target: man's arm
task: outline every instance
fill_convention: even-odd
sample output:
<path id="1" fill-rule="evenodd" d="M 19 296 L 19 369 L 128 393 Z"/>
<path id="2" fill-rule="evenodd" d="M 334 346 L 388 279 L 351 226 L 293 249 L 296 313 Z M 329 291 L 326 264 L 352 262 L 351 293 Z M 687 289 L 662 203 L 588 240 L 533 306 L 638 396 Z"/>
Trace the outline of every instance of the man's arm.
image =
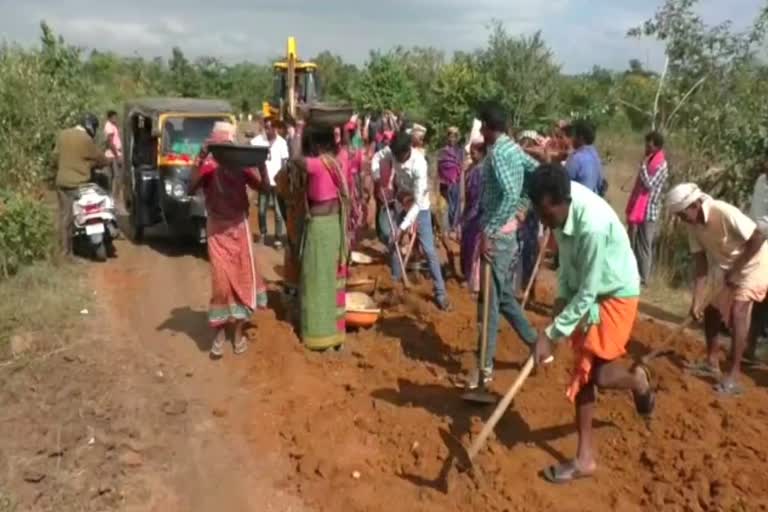
<path id="1" fill-rule="evenodd" d="M 289 154 L 291 158 L 299 158 L 303 157 L 302 143 L 304 124 L 303 120 L 298 120 L 290 140 Z"/>
<path id="2" fill-rule="evenodd" d="M 415 165 L 414 171 L 415 177 L 413 196 L 413 203 L 407 213 L 400 226 L 400 230 L 404 231 L 411 227 L 416 220 L 420 211 L 421 202 L 428 193 L 428 168 L 425 160 L 419 159 Z"/>
<path id="3" fill-rule="evenodd" d="M 361 139 L 362 137 L 364 143 L 366 144 L 370 141 L 369 137 L 370 123 L 371 121 L 370 116 L 366 115 L 364 119 L 364 124 L 361 133 Z"/>
<path id="4" fill-rule="evenodd" d="M 114 138 L 116 135 L 116 130 L 113 128 L 106 127 L 104 133 L 107 145 L 107 147 L 112 153 L 117 160 L 119 157 L 119 150 L 114 142 Z"/>
<path id="5" fill-rule="evenodd" d="M 577 182 L 581 183 L 582 170 L 580 160 L 576 154 L 573 154 L 567 159 L 565 167 L 570 179 Z"/>
<path id="6" fill-rule="evenodd" d="M 691 314 L 696 320 L 700 320 L 704 309 L 709 304 L 702 304 L 706 299 L 707 284 L 708 278 L 708 260 L 705 252 L 703 250 L 693 253 L 694 270 L 692 299 Z"/>
<path id="7" fill-rule="evenodd" d="M 764 236 L 768 236 L 768 180 L 765 176 L 761 176 L 756 183 L 753 193 L 751 203 L 750 215 L 757 225 L 759 230 Z"/>
<path id="8" fill-rule="evenodd" d="M 94 141 L 90 141 L 88 148 L 88 153 L 86 157 L 89 162 L 93 162 L 91 163 L 92 168 L 98 168 L 105 167 L 109 165 L 109 160 L 104 153 Z"/>
<path id="9" fill-rule="evenodd" d="M 283 139 L 280 150 L 280 157 L 281 165 L 280 170 L 284 169 L 287 163 L 290 158 L 290 153 L 287 141 Z"/>
<path id="10" fill-rule="evenodd" d="M 743 251 L 735 260 L 730 271 L 726 275 L 726 284 L 729 284 L 734 276 L 738 275 L 743 269 L 754 257 L 761 249 L 766 240 L 765 236 L 757 229 L 755 228 L 752 234 L 745 243 Z"/>
<path id="11" fill-rule="evenodd" d="M 371 169 L 373 178 L 376 183 L 381 179 L 381 165 L 384 160 L 390 158 L 390 151 L 388 147 L 386 147 L 375 153 L 371 161 Z"/>
<path id="12" fill-rule="evenodd" d="M 580 258 L 583 262 L 581 268 L 583 275 L 578 291 L 572 296 L 562 311 L 555 318 L 553 322 L 545 331 L 550 340 L 557 340 L 571 335 L 581 321 L 595 303 L 597 298 L 602 270 L 606 264 L 605 260 L 607 235 L 603 233 L 589 233 L 580 253 Z"/>

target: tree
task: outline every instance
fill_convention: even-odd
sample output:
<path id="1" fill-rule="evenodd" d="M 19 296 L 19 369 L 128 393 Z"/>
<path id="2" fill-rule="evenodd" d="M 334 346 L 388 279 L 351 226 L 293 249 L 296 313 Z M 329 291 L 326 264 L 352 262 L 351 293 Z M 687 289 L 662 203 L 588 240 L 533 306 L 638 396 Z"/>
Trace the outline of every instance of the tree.
<path id="1" fill-rule="evenodd" d="M 431 85 L 429 96 L 429 118 L 435 132 L 442 135 L 449 126 L 457 126 L 465 132 L 469 130 L 479 104 L 490 99 L 489 92 L 491 85 L 487 77 L 482 75 L 473 57 L 466 55 L 456 55 L 452 62 L 442 67 L 439 73 Z"/>
<path id="2" fill-rule="evenodd" d="M 341 57 L 326 50 L 322 52 L 313 60 L 317 65 L 320 85 L 322 94 L 325 99 L 331 101 L 346 101 L 350 100 L 351 93 L 350 86 L 356 78 L 359 72 L 356 66 L 344 62 Z"/>
<path id="3" fill-rule="evenodd" d="M 172 55 L 169 63 L 169 67 L 171 78 L 171 88 L 177 95 L 188 97 L 199 97 L 201 90 L 199 77 L 197 75 L 196 71 L 188 61 L 179 47 L 172 48 Z"/>
<path id="4" fill-rule="evenodd" d="M 755 53 L 764 43 L 768 18 L 768 3 L 763 7 L 751 26 L 742 32 L 733 32 L 729 22 L 709 26 L 695 13 L 696 0 L 666 0 L 651 19 L 629 32 L 630 37 L 652 36 L 664 43 L 669 72 L 660 91 L 668 107 L 661 126 L 674 134 L 680 148 L 691 157 L 689 161 L 677 163 L 673 176 L 676 181 L 695 181 L 708 193 L 737 205 L 743 205 L 749 196 L 758 172 L 757 162 L 768 153 L 768 132 L 765 123 L 768 118 L 768 106 L 764 99 L 768 94 L 768 87 L 763 68 L 755 59 Z M 673 268 L 679 270 L 680 243 L 661 244 L 666 250 L 664 256 Z M 663 235 L 666 240 L 675 240 L 668 226 Z"/>
<path id="5" fill-rule="evenodd" d="M 552 112 L 552 99 L 557 93 L 557 81 L 559 77 L 559 67 L 553 63 L 553 54 L 543 41 L 540 31 L 530 37 L 514 37 L 509 35 L 501 22 L 497 21 L 492 25 L 487 48 L 480 51 L 477 55 L 481 72 L 488 75 L 493 85 L 493 96 L 499 98 L 512 115 L 512 122 L 515 127 L 527 126 L 536 127 L 549 122 Z"/>
<path id="6" fill-rule="evenodd" d="M 419 97 L 423 99 L 427 97 L 430 91 L 432 85 L 437 78 L 445 64 L 445 56 L 443 52 L 432 47 L 424 47 L 416 46 L 408 48 L 401 46 L 397 46 L 390 54 L 399 64 L 404 69 L 405 73 L 415 86 Z"/>
<path id="7" fill-rule="evenodd" d="M 381 112 L 385 110 L 397 110 L 411 112 L 418 109 L 416 84 L 409 78 L 402 64 L 390 55 L 382 54 L 378 52 L 371 52 L 370 58 L 359 78 L 352 87 L 353 93 L 352 98 L 357 107 L 366 112 Z"/>

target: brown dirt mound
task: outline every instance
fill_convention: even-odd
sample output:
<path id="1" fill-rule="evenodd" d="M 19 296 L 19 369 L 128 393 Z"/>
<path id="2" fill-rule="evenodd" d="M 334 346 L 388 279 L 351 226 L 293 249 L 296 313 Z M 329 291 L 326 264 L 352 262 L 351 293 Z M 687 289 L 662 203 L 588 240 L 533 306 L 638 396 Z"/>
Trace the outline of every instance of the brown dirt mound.
<path id="1" fill-rule="evenodd" d="M 755 387 L 749 378 L 748 397 L 740 400 L 718 399 L 708 383 L 681 374 L 679 355 L 653 363 L 660 394 L 657 414 L 648 425 L 637 418 L 629 396 L 610 392 L 601 397 L 596 423 L 600 468 L 596 478 L 557 488 L 542 481 L 537 473 L 547 465 L 571 456 L 575 450 L 573 411 L 564 394 L 570 360 L 568 348 L 561 347 L 556 364 L 530 379 L 496 430 L 496 434 L 478 460 L 474 474 L 459 474 L 450 468 L 456 441 L 467 445 L 494 408 L 474 408 L 462 401 L 454 383 L 461 370 L 471 368 L 476 340 L 475 307 L 465 292 L 453 283 L 450 290 L 457 312 L 444 315 L 429 303 L 430 283 L 424 280 L 408 299 L 394 302 L 375 329 L 350 334 L 343 353 L 306 354 L 271 314 L 256 316 L 251 334 L 254 349 L 244 386 L 254 391 L 250 418 L 243 427 L 252 435 L 253 456 L 274 449 L 259 432 L 278 432 L 282 451 L 291 459 L 295 473 L 286 476 L 284 485 L 316 510 L 405 510 L 422 511 L 469 510 L 557 510 L 561 511 L 656 510 L 764 510 L 768 503 L 768 486 L 764 482 L 768 449 L 762 438 L 768 402 L 764 387 L 768 373 L 751 374 L 761 387 Z M 496 390 L 502 393 L 511 383 L 527 352 L 506 325 L 501 334 Z M 657 346 L 670 328 L 648 321 L 640 321 L 635 328 L 632 352 L 639 355 Z M 687 336 L 674 342 L 679 353 L 690 358 L 700 354 L 700 342 Z M 386 268 L 373 266 L 364 273 L 388 283 Z M 547 319 L 535 314 L 531 318 L 540 327 Z M 548 291 L 541 287 L 537 296 L 546 298 Z"/>

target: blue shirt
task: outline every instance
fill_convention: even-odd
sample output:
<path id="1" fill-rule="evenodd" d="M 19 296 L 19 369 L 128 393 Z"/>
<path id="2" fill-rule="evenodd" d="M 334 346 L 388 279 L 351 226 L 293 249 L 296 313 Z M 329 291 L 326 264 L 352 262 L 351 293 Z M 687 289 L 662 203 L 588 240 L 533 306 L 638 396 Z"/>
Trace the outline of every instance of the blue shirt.
<path id="1" fill-rule="evenodd" d="M 581 184 L 591 191 L 595 193 L 599 194 L 603 179 L 602 163 L 600 158 L 594 145 L 587 145 L 581 147 L 573 152 L 568 159 L 566 163 L 566 169 L 571 180 Z"/>

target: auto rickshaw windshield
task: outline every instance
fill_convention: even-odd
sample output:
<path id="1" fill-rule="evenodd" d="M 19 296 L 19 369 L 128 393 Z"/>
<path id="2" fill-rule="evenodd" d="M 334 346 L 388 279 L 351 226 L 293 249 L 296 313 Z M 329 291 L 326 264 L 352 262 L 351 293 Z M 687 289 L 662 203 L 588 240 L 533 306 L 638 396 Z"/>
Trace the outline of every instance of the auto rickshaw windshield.
<path id="1" fill-rule="evenodd" d="M 216 116 L 209 117 L 172 117 L 166 118 L 163 128 L 162 139 L 162 155 L 167 157 L 178 156 L 185 156 L 191 159 L 197 157 L 205 141 L 210 135 L 216 122 L 221 121 L 230 121 L 226 117 Z"/>

